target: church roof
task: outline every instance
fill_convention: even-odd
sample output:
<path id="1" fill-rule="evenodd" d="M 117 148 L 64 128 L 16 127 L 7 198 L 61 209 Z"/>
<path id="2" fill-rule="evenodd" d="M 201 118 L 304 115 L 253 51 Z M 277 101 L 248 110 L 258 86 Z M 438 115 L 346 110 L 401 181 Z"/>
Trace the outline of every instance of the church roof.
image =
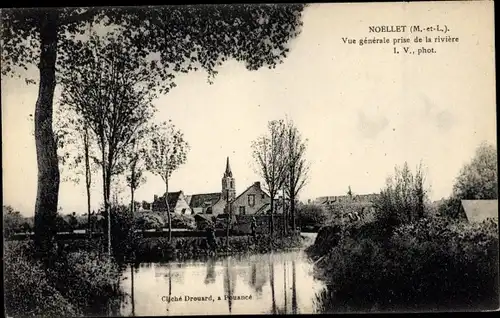
<path id="1" fill-rule="evenodd" d="M 229 162 L 229 157 L 227 157 L 226 168 L 224 175 L 226 177 L 232 177 L 232 173 Z"/>
<path id="2" fill-rule="evenodd" d="M 213 193 L 197 194 L 191 195 L 191 198 L 189 204 L 192 209 L 195 208 L 212 206 L 213 205 L 219 200 L 221 196 L 221 192 L 216 192 L 218 193 Z"/>

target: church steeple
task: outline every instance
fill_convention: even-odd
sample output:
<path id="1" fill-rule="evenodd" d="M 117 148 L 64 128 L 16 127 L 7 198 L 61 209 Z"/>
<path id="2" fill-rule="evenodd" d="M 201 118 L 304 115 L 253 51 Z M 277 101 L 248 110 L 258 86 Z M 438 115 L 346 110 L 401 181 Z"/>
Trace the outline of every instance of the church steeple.
<path id="1" fill-rule="evenodd" d="M 226 166 L 226 168 L 222 178 L 222 189 L 221 193 L 222 199 L 227 201 L 229 198 L 229 202 L 235 198 L 235 182 L 230 166 L 229 161 L 229 157 L 227 157 Z"/>
<path id="2" fill-rule="evenodd" d="M 224 177 L 232 177 L 232 173 L 229 162 L 229 157 L 227 157 L 226 168 L 224 175 Z"/>

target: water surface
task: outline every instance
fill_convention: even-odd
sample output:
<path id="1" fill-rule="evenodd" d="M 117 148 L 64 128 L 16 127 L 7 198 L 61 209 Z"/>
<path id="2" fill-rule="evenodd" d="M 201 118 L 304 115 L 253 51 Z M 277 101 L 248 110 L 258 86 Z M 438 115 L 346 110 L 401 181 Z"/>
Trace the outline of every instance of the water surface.
<path id="1" fill-rule="evenodd" d="M 221 258 L 210 258 L 200 261 L 193 261 L 158 263 L 144 263 L 135 268 L 129 267 L 123 274 L 122 290 L 129 295 L 121 306 L 121 314 L 126 316 L 135 315 L 185 315 L 214 314 L 249 314 L 316 313 L 316 296 L 323 288 L 322 282 L 315 280 L 312 274 L 313 266 L 302 251 L 242 256 L 232 256 Z M 192 296 L 193 300 L 185 299 Z"/>

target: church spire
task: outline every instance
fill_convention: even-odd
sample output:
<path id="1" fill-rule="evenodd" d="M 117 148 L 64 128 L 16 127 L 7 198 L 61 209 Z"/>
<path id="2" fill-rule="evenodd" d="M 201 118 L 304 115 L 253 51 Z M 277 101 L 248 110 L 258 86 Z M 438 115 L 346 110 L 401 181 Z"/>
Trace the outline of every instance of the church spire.
<path id="1" fill-rule="evenodd" d="M 232 173 L 229 162 L 229 157 L 227 157 L 226 167 L 225 174 L 224 173 L 225 177 L 232 177 Z"/>

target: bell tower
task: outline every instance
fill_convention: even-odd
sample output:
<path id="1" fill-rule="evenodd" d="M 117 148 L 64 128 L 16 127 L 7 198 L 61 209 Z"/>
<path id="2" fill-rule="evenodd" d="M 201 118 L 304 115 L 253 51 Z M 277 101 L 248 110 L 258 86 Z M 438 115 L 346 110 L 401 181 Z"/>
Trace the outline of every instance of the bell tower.
<path id="1" fill-rule="evenodd" d="M 229 196 L 229 201 L 233 200 L 235 197 L 235 181 L 233 177 L 229 162 L 229 157 L 227 157 L 226 168 L 224 174 L 222 178 L 222 189 L 221 196 L 223 200 L 227 201 Z"/>

